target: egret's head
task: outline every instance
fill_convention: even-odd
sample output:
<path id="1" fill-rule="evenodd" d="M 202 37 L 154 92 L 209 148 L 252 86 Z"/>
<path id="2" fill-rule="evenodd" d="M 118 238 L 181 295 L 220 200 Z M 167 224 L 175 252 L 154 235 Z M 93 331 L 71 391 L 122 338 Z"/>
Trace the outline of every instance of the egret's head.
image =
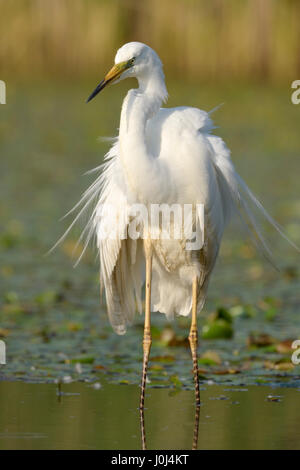
<path id="1" fill-rule="evenodd" d="M 128 77 L 142 77 L 148 75 L 155 68 L 162 68 L 161 62 L 157 54 L 148 46 L 139 42 L 131 42 L 122 46 L 117 52 L 115 59 L 115 64 L 105 77 L 99 84 L 86 101 L 88 102 L 92 99 L 106 86 L 111 83 L 116 83 Z"/>

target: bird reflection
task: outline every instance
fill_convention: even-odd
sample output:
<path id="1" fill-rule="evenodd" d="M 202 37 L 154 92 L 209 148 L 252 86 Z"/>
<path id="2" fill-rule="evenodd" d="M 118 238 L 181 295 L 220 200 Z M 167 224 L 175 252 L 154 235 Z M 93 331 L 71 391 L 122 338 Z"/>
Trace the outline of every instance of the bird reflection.
<path id="1" fill-rule="evenodd" d="M 145 427 L 144 410 L 143 406 L 141 409 L 140 407 L 140 420 L 141 438 L 142 450 L 147 450 L 146 440 Z"/>
<path id="2" fill-rule="evenodd" d="M 194 428 L 192 446 L 192 450 L 197 450 L 198 446 L 199 427 L 200 417 L 200 404 L 195 406 Z M 146 434 L 145 427 L 144 407 L 140 407 L 140 422 L 141 438 L 141 442 L 142 450 L 147 450 Z"/>
<path id="3" fill-rule="evenodd" d="M 59 380 L 57 384 L 56 394 L 57 398 L 57 402 L 60 403 L 62 402 L 62 393 L 63 395 L 62 390 L 61 381 Z"/>
<path id="4" fill-rule="evenodd" d="M 198 446 L 199 425 L 200 419 L 200 403 L 198 406 L 198 403 L 195 407 L 195 413 L 194 430 L 193 437 L 192 450 L 197 450 Z"/>

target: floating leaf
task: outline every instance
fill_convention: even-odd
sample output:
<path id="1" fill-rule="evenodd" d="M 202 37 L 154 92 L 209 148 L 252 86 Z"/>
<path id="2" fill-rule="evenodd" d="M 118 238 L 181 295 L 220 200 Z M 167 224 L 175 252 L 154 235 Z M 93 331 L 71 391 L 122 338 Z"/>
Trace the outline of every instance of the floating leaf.
<path id="1" fill-rule="evenodd" d="M 151 331 L 152 339 L 157 339 L 161 338 L 162 333 L 161 330 L 161 329 L 154 325 L 151 326 Z"/>
<path id="2" fill-rule="evenodd" d="M 106 370 L 106 367 L 102 365 L 98 364 L 93 366 L 93 370 Z"/>
<path id="3" fill-rule="evenodd" d="M 215 313 L 214 316 L 214 320 L 221 319 L 227 322 L 228 323 L 232 323 L 233 320 L 231 315 L 229 311 L 224 307 L 219 307 Z"/>
<path id="4" fill-rule="evenodd" d="M 174 356 L 168 355 L 160 355 L 162 356 L 157 356 L 151 357 L 151 361 L 156 362 L 164 362 L 168 363 L 169 362 L 173 362 L 175 360 Z"/>
<path id="5" fill-rule="evenodd" d="M 265 361 L 264 366 L 268 369 L 272 369 L 282 371 L 288 371 L 294 369 L 294 366 L 292 362 L 279 362 Z"/>
<path id="6" fill-rule="evenodd" d="M 205 339 L 213 339 L 228 338 L 226 339 L 232 338 L 232 337 L 234 333 L 232 326 L 226 321 L 221 319 L 213 322 L 210 322 L 204 325 L 202 329 L 202 338 Z"/>
<path id="7" fill-rule="evenodd" d="M 207 350 L 204 354 L 202 354 L 198 361 L 199 364 L 208 365 L 220 365 L 222 361 L 219 355 L 216 351 L 211 350 Z"/>
<path id="8" fill-rule="evenodd" d="M 83 326 L 82 323 L 78 322 L 71 322 L 67 323 L 67 328 L 69 331 L 73 331 L 74 332 L 82 330 Z"/>
<path id="9" fill-rule="evenodd" d="M 35 302 L 41 306 L 48 306 L 56 302 L 59 298 L 59 296 L 57 292 L 49 290 L 50 291 L 46 291 L 39 294 L 35 297 Z"/>
<path id="10" fill-rule="evenodd" d="M 292 339 L 288 339 L 283 341 L 282 341 L 275 346 L 277 352 L 283 354 L 291 354 L 293 350 L 292 349 L 292 344 L 294 340 Z"/>
<path id="11" fill-rule="evenodd" d="M 153 370 L 158 371 L 164 370 L 164 367 L 162 365 L 158 364 L 154 364 L 150 366 L 149 369 Z"/>
<path id="12" fill-rule="evenodd" d="M 179 379 L 177 375 L 172 375 L 170 378 L 170 380 L 176 388 L 182 388 L 182 383 L 180 379 Z"/>
<path id="13" fill-rule="evenodd" d="M 175 336 L 175 333 L 173 329 L 169 327 L 167 327 L 163 329 L 160 335 L 160 339 L 164 344 L 168 345 L 170 341 L 172 341 Z"/>
<path id="14" fill-rule="evenodd" d="M 254 317 L 257 313 L 257 312 L 254 306 L 250 305 L 238 305 L 231 307 L 229 310 L 230 314 L 234 317 L 237 317 L 250 318 Z"/>
<path id="15" fill-rule="evenodd" d="M 125 379 L 123 379 L 118 382 L 120 385 L 126 385 L 130 384 L 129 380 Z"/>
<path id="16" fill-rule="evenodd" d="M 188 346 L 189 344 L 188 338 L 184 336 L 178 336 L 172 328 L 166 327 L 161 333 L 160 337 L 160 341 L 167 346 L 172 346 L 170 347 L 179 346 Z"/>
<path id="17" fill-rule="evenodd" d="M 271 336 L 265 333 L 261 333 L 255 334 L 257 333 L 251 333 L 247 339 L 247 346 L 250 347 L 260 347 L 272 345 L 276 343 L 276 339 L 275 339 Z"/>
<path id="18" fill-rule="evenodd" d="M 270 307 L 269 309 L 265 311 L 265 319 L 268 321 L 273 321 L 278 313 L 278 312 L 277 308 L 273 307 Z"/>
<path id="19" fill-rule="evenodd" d="M 14 303 L 4 304 L 2 308 L 3 312 L 7 314 L 13 314 L 11 315 L 17 314 L 21 314 L 26 312 L 27 310 L 25 307 L 18 302 L 16 303 Z"/>
<path id="20" fill-rule="evenodd" d="M 4 301 L 9 304 L 14 304 L 18 302 L 19 301 L 19 297 L 17 293 L 13 291 L 9 291 L 4 294 Z"/>
<path id="21" fill-rule="evenodd" d="M 287 280 L 293 280 L 298 278 L 299 274 L 298 275 L 298 270 L 296 266 L 287 266 L 284 270 L 283 272 L 284 276 Z"/>
<path id="22" fill-rule="evenodd" d="M 266 320 L 269 321 L 273 321 L 276 316 L 278 313 L 278 307 L 280 306 L 280 302 L 278 299 L 270 297 L 265 297 L 264 299 L 259 302 L 259 307 L 264 311 Z"/>
<path id="23" fill-rule="evenodd" d="M 219 375 L 235 374 L 239 374 L 241 371 L 241 369 L 237 368 L 230 367 L 228 368 L 221 369 L 217 370 L 214 370 L 214 374 Z"/>
<path id="24" fill-rule="evenodd" d="M 77 356 L 79 357 L 71 358 L 70 361 L 72 363 L 91 364 L 94 363 L 95 358 L 93 357 L 95 356 Z"/>
<path id="25" fill-rule="evenodd" d="M 198 359 L 198 364 L 209 366 L 213 366 L 218 364 L 213 360 L 209 358 L 202 357 Z"/>
<path id="26" fill-rule="evenodd" d="M 4 328 L 0 328 L 0 338 L 3 337 L 7 337 L 9 335 L 10 331 L 9 329 Z"/>

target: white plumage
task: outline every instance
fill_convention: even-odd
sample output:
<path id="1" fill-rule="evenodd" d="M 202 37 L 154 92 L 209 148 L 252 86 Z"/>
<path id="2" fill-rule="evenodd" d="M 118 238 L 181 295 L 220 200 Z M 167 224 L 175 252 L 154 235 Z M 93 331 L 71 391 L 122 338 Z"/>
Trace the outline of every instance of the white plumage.
<path id="1" fill-rule="evenodd" d="M 153 257 L 151 310 L 165 313 L 169 319 L 176 315 L 189 315 L 192 307 L 191 291 L 193 279 L 198 277 L 198 312 L 203 307 L 209 281 L 219 250 L 223 232 L 233 214 L 238 213 L 246 223 L 255 241 L 269 257 L 270 254 L 249 206 L 249 201 L 282 233 L 278 226 L 258 202 L 237 173 L 230 158 L 230 152 L 221 138 L 211 135 L 214 127 L 209 113 L 191 107 L 160 108 L 168 97 L 161 62 L 155 51 L 143 44 L 135 42 L 124 45 L 117 53 L 114 68 L 98 86 L 90 98 L 94 97 L 107 83 L 133 76 L 137 78 L 139 87 L 128 92 L 122 106 L 119 136 L 106 156 L 104 164 L 99 167 L 100 175 L 82 198 L 83 207 L 78 216 L 91 202 L 95 203 L 90 222 L 85 231 L 88 241 L 95 233 L 100 257 L 101 281 L 105 289 L 107 306 L 110 321 L 117 334 L 125 333 L 127 324 L 132 321 L 135 311 L 142 311 L 141 290 L 144 282 L 145 260 L 142 237 L 135 240 L 123 237 L 131 220 L 130 209 L 132 204 L 139 203 L 148 207 L 152 204 L 204 204 L 205 210 L 204 246 L 200 250 L 186 251 L 185 246 L 186 240 L 152 240 Z M 115 230 L 115 219 L 102 212 L 103 205 L 114 207 L 121 232 L 116 236 L 103 238 L 103 230 L 110 234 Z"/>

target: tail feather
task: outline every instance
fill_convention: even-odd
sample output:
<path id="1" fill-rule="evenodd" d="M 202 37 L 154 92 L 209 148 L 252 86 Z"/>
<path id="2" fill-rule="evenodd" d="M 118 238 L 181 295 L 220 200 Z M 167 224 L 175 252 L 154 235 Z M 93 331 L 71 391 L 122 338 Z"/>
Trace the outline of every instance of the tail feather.
<path id="1" fill-rule="evenodd" d="M 218 137 L 211 135 L 209 140 L 213 148 L 213 160 L 220 182 L 220 187 L 222 190 L 222 197 L 224 205 L 224 213 L 228 220 L 232 214 L 237 214 L 246 228 L 256 248 L 276 269 L 278 269 L 271 250 L 266 241 L 258 219 L 251 206 L 254 206 L 255 211 L 272 225 L 275 229 L 291 246 L 299 252 L 298 246 L 292 241 L 288 237 L 280 225 L 273 219 L 236 171 L 230 157 L 230 152 L 222 139 Z"/>
<path id="2" fill-rule="evenodd" d="M 236 173 L 236 177 L 239 185 L 249 198 L 255 205 L 260 211 L 265 218 L 280 234 L 291 246 L 299 252 L 300 252 L 300 250 L 296 244 L 287 236 L 283 229 L 272 217 L 266 210 L 260 202 L 252 192 L 240 176 Z"/>

